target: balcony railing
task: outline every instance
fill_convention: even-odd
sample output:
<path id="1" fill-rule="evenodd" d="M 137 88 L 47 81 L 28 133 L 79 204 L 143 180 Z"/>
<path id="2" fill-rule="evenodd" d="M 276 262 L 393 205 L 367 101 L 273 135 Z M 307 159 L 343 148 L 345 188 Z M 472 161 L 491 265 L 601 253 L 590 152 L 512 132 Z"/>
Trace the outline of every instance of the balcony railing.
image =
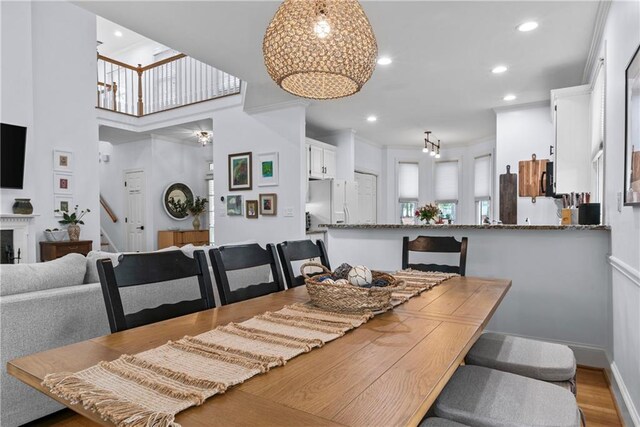
<path id="1" fill-rule="evenodd" d="M 182 53 L 146 66 L 134 66 L 100 55 L 97 61 L 97 107 L 139 117 L 150 114 L 234 94 L 240 93 L 240 79 L 239 79 Z"/>

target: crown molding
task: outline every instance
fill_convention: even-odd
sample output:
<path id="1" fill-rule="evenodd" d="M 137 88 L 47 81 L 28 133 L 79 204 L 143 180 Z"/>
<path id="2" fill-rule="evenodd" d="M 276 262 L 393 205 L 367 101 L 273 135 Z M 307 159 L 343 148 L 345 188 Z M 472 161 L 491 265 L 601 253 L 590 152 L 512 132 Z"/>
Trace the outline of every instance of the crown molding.
<path id="1" fill-rule="evenodd" d="M 598 6 L 596 15 L 596 19 L 589 52 L 583 73 L 582 83 L 586 84 L 590 82 L 594 74 L 594 72 L 598 63 L 598 56 L 602 42 L 606 22 L 611 4 L 611 0 L 600 0 Z"/>
<path id="2" fill-rule="evenodd" d="M 536 108 L 550 105 L 550 99 L 545 99 L 547 100 L 543 100 L 532 102 L 520 104 L 505 106 L 494 107 L 493 110 L 496 113 L 517 110 Z"/>
<path id="3" fill-rule="evenodd" d="M 253 107 L 245 108 L 244 112 L 250 115 L 260 113 L 289 108 L 300 106 L 306 109 L 311 104 L 309 101 L 301 100 L 290 100 L 268 105 Z"/>

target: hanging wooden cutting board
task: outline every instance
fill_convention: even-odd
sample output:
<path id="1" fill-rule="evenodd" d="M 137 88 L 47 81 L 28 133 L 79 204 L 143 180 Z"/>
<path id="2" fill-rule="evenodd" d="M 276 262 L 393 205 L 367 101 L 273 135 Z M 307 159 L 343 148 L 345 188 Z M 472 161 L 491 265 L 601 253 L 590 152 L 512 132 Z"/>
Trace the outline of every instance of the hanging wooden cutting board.
<path id="1" fill-rule="evenodd" d="M 506 166 L 507 173 L 499 176 L 500 205 L 499 212 L 500 221 L 504 224 L 517 224 L 517 174 L 511 173 L 510 170 L 510 165 Z"/>
<path id="2" fill-rule="evenodd" d="M 519 173 L 520 177 L 519 186 L 519 197 L 531 197 L 534 204 L 536 200 L 536 197 L 545 195 L 544 190 L 541 185 L 541 181 L 543 172 L 546 172 L 547 159 L 537 160 L 535 154 L 532 154 L 532 160 L 522 161 L 519 162 Z"/>

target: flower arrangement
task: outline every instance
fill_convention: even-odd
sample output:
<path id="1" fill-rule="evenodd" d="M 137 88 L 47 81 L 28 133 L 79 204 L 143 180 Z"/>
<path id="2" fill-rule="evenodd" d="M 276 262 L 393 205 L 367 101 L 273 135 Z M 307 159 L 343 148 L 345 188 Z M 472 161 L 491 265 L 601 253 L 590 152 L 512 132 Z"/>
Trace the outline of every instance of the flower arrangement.
<path id="1" fill-rule="evenodd" d="M 428 222 L 437 217 L 441 212 L 437 205 L 430 203 L 420 207 L 416 210 L 414 215 L 422 221 Z"/>
<path id="2" fill-rule="evenodd" d="M 198 216 L 205 212 L 206 208 L 206 205 L 208 201 L 207 199 L 203 197 L 198 196 L 192 201 L 188 201 L 187 205 L 187 209 L 190 214 L 194 216 Z"/>
<path id="3" fill-rule="evenodd" d="M 83 210 L 79 211 L 79 207 L 80 206 L 76 205 L 73 212 L 70 215 L 68 212 L 57 209 L 53 212 L 58 213 L 62 212 L 63 216 L 63 219 L 58 221 L 61 225 L 76 225 L 80 224 L 84 225 L 82 219 L 87 213 L 91 212 L 90 209 Z"/>

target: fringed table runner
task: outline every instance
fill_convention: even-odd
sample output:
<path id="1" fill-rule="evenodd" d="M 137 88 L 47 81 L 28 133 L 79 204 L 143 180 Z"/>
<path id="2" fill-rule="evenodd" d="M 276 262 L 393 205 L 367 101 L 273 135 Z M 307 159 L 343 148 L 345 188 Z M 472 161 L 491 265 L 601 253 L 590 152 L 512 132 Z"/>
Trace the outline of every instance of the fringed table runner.
<path id="1" fill-rule="evenodd" d="M 269 369 L 286 364 L 287 360 L 325 344 L 360 326 L 375 315 L 370 312 L 352 314 L 328 311 L 301 303 L 295 303 L 275 312 L 267 312 L 240 323 L 231 323 L 193 337 L 189 336 L 134 355 L 123 355 L 112 362 L 103 362 L 76 373 L 58 373 L 46 375 L 43 383 L 53 394 L 96 413 L 103 419 L 120 426 L 136 427 L 140 426 L 175 427 L 180 426 L 174 421 L 176 414 L 190 407 L 202 404 L 206 399 Z M 398 305 L 456 274 L 430 273 L 406 270 L 394 275 L 406 282 L 406 289 L 392 295 L 392 305 Z"/>

